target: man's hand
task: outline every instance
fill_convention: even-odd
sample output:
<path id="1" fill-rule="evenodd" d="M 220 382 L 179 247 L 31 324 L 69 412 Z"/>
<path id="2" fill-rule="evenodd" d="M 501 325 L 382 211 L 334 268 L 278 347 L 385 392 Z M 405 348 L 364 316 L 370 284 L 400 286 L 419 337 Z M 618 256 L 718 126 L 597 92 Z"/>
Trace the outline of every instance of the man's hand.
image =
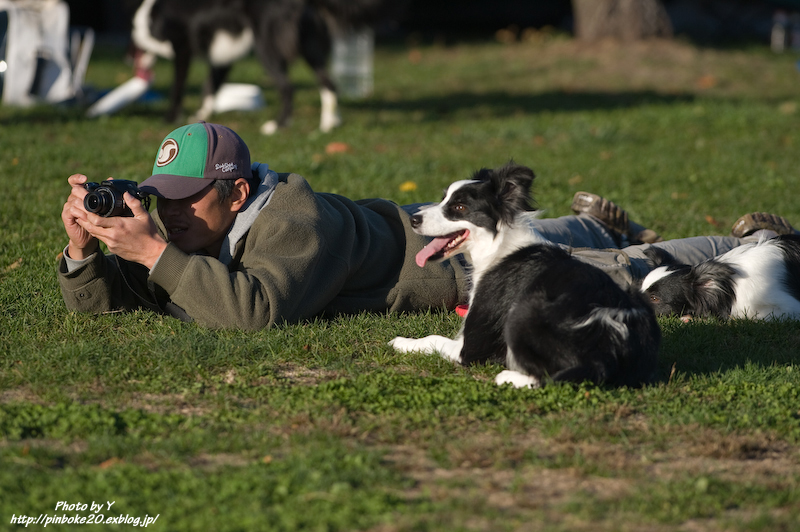
<path id="1" fill-rule="evenodd" d="M 140 201 L 126 191 L 124 195 L 125 204 L 132 210 L 134 217 L 104 217 L 85 212 L 85 218 L 78 219 L 77 223 L 94 238 L 98 239 L 106 244 L 110 252 L 128 261 L 139 263 L 151 269 L 167 245 L 166 241 L 159 235 L 156 226 L 149 213 L 145 210 Z"/>
<path id="2" fill-rule="evenodd" d="M 67 251 L 70 258 L 81 260 L 86 258 L 97 250 L 99 245 L 97 239 L 86 230 L 81 222 L 85 223 L 87 214 L 84 208 L 84 198 L 88 193 L 82 186 L 87 180 L 86 175 L 74 174 L 67 179 L 71 187 L 71 192 L 62 209 L 62 220 L 69 239 L 69 246 Z"/>

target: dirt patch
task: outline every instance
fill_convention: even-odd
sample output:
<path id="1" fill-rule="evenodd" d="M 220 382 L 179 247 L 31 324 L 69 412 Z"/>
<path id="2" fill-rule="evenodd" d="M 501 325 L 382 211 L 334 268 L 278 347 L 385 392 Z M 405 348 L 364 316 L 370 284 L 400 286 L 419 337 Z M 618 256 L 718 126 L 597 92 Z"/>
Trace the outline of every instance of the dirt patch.
<path id="1" fill-rule="evenodd" d="M 214 407 L 207 407 L 190 400 L 183 394 L 134 393 L 129 400 L 125 402 L 126 408 L 142 410 L 149 413 L 164 414 L 180 414 L 186 416 L 201 416 L 206 415 L 213 411 Z"/>
<path id="2" fill-rule="evenodd" d="M 0 440 L 0 448 L 20 448 L 20 457 L 27 457 L 33 449 L 46 449 L 51 452 L 57 454 L 78 454 L 86 452 L 89 448 L 88 443 L 82 440 L 70 441 L 69 442 L 48 438 L 30 438 L 18 441 Z"/>
<path id="3" fill-rule="evenodd" d="M 309 368 L 296 364 L 284 364 L 277 367 L 275 376 L 280 380 L 288 381 L 289 384 L 309 386 L 317 385 L 323 382 L 335 379 L 341 376 L 341 372 L 317 368 Z"/>
<path id="4" fill-rule="evenodd" d="M 567 451 L 535 431 L 506 439 L 494 434 L 479 434 L 472 437 L 464 435 L 454 438 L 455 442 L 441 450 L 446 456 L 442 459 L 455 467 L 443 467 L 439 461 L 432 459 L 430 451 L 409 445 L 391 446 L 384 458 L 392 466 L 417 482 L 416 486 L 410 494 L 431 493 L 436 498 L 438 493 L 442 498 L 455 495 L 467 496 L 476 489 L 485 495 L 487 504 L 498 509 L 521 507 L 539 508 L 560 505 L 567 502 L 580 492 L 602 500 L 611 500 L 626 495 L 632 482 L 624 478 L 613 478 L 587 474 L 576 467 L 550 468 L 531 464 L 530 455 L 541 451 L 548 456 Z"/>
<path id="5" fill-rule="evenodd" d="M 800 484 L 800 451 L 795 447 L 764 434 L 744 434 L 722 435 L 711 430 L 698 428 L 691 433 L 691 440 L 687 441 L 687 433 L 683 434 L 683 445 L 677 445 L 678 449 L 663 453 L 648 470 L 654 476 L 667 480 L 677 476 L 712 476 L 724 481 L 751 483 L 761 485 L 796 489 Z M 688 432 L 689 427 L 680 432 Z"/>
<path id="6" fill-rule="evenodd" d="M 16 403 L 23 402 L 35 404 L 44 404 L 44 403 L 39 396 L 35 394 L 27 388 L 22 387 L 21 387 L 0 391 L 0 403 Z"/>
<path id="7" fill-rule="evenodd" d="M 713 532 L 729 530 L 731 522 L 746 523 L 767 515 L 784 522 L 791 519 L 786 508 L 755 510 L 743 501 L 742 507 L 725 509 L 720 516 L 707 519 L 692 519 L 677 525 L 620 522 L 621 515 L 614 511 L 620 501 L 645 493 L 664 482 L 684 482 L 688 479 L 710 479 L 787 491 L 796 491 L 800 482 L 800 457 L 797 447 L 763 434 L 727 434 L 697 427 L 669 428 L 668 448 L 660 448 L 661 434 L 652 429 L 638 441 L 636 436 L 623 443 L 562 435 L 546 436 L 538 429 L 504 435 L 496 433 L 472 434 L 465 430 L 424 448 L 411 444 L 389 446 L 385 459 L 390 466 L 414 481 L 414 486 L 402 492 L 408 499 L 429 498 L 437 502 L 459 501 L 453 506 L 475 508 L 474 514 L 507 513 L 510 520 L 530 524 L 514 530 L 537 530 L 542 521 L 560 525 L 553 529 L 596 532 L 610 530 Z M 609 517 L 589 521 L 565 510 L 582 503 L 609 508 Z M 491 523 L 464 523 L 465 529 L 492 530 Z"/>
<path id="8" fill-rule="evenodd" d="M 188 464 L 193 467 L 197 467 L 203 469 L 215 469 L 225 467 L 243 467 L 252 465 L 255 461 L 239 454 L 225 453 L 214 453 L 216 454 L 201 453 L 188 460 Z"/>

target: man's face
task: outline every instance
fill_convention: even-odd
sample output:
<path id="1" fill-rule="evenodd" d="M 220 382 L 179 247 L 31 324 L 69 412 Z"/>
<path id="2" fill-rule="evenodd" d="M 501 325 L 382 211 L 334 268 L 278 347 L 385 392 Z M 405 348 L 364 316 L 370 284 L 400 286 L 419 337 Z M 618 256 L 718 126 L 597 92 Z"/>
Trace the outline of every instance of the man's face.
<path id="1" fill-rule="evenodd" d="M 204 253 L 214 257 L 218 257 L 223 242 L 238 212 L 231 209 L 231 199 L 220 202 L 218 193 L 214 187 L 210 185 L 195 195 L 180 200 L 158 199 L 157 206 L 158 214 L 167 230 L 168 240 L 186 253 Z"/>

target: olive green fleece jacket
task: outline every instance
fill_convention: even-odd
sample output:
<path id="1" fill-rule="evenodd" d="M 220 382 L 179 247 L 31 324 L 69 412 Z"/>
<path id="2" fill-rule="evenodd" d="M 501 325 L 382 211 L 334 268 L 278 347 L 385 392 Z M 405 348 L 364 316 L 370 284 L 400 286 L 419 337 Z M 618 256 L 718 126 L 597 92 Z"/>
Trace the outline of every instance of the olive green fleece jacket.
<path id="1" fill-rule="evenodd" d="M 215 328 L 263 329 L 276 323 L 295 322 L 314 317 L 365 311 L 410 311 L 434 307 L 451 308 L 467 299 L 466 276 L 463 266 L 455 260 L 418 267 L 413 259 L 428 240 L 411 231 L 408 214 L 396 204 L 380 199 L 353 201 L 338 195 L 314 192 L 304 178 L 295 174 L 279 174 L 279 181 L 267 206 L 263 208 L 245 236 L 237 243 L 231 262 L 227 265 L 214 257 L 186 254 L 170 243 L 151 271 L 141 265 L 98 253 L 78 269 L 68 273 L 64 259 L 57 270 L 65 305 L 72 310 L 98 313 L 123 309 L 149 308 Z M 163 226 L 154 211 L 153 216 L 163 235 Z"/>

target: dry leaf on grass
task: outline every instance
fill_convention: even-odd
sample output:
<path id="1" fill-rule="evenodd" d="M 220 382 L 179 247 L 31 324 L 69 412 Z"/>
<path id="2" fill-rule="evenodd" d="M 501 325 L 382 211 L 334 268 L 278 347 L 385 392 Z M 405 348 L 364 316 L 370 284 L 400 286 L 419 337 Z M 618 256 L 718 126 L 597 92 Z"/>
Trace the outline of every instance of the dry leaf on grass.
<path id="1" fill-rule="evenodd" d="M 697 88 L 702 89 L 709 89 L 715 87 L 717 84 L 717 78 L 712 75 L 704 75 L 699 78 L 696 82 Z"/>
<path id="2" fill-rule="evenodd" d="M 99 464 L 99 469 L 108 469 L 114 466 L 124 463 L 123 459 L 116 457 L 112 457 Z"/>
<path id="3" fill-rule="evenodd" d="M 9 265 L 4 269 L 4 272 L 9 272 L 20 267 L 23 263 L 23 259 L 22 258 L 18 258 L 18 259 Z"/>
<path id="4" fill-rule="evenodd" d="M 705 215 L 705 220 L 710 224 L 720 229 L 724 227 L 725 224 L 717 220 L 713 217 L 710 215 Z"/>
<path id="5" fill-rule="evenodd" d="M 352 147 L 348 144 L 343 142 L 331 142 L 326 146 L 325 150 L 327 154 L 343 153 L 347 153 L 352 151 Z"/>

